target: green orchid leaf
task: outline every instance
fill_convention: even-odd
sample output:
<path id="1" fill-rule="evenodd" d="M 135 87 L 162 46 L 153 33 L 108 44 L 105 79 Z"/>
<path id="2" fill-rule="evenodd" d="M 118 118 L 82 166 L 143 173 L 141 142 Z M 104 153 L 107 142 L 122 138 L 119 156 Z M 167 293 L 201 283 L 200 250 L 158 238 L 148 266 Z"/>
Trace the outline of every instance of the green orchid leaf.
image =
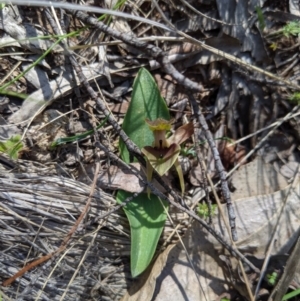
<path id="1" fill-rule="evenodd" d="M 149 265 L 153 257 L 166 220 L 167 216 L 162 205 L 157 197 L 153 195 L 150 195 L 150 200 L 145 193 L 139 195 L 126 206 L 125 211 L 129 221 L 131 232 L 131 271 L 132 277 L 135 277 L 142 273 Z M 117 202 L 119 203 L 123 202 L 126 198 L 131 196 L 132 194 L 128 192 L 119 190 L 117 196 Z M 168 203 L 163 202 L 164 206 L 168 209 Z"/>
<path id="2" fill-rule="evenodd" d="M 122 128 L 135 144 L 140 148 L 149 145 L 151 146 L 154 140 L 152 132 L 146 122 L 146 119 L 153 120 L 160 118 L 168 120 L 170 119 L 168 108 L 158 89 L 157 85 L 152 76 L 145 68 L 141 68 L 134 82 L 131 102 L 124 119 Z M 120 139 L 120 147 L 121 157 L 125 162 L 130 163 L 129 153 L 123 141 Z"/>
<path id="3" fill-rule="evenodd" d="M 129 221 L 131 232 L 131 273 L 134 278 L 142 273 L 148 266 L 152 259 L 156 249 L 158 241 L 163 229 L 166 218 L 166 214 L 159 198 L 152 194 L 143 193 L 136 197 L 127 205 L 123 208 Z M 152 76 L 146 69 L 141 68 L 134 82 L 132 97 L 129 107 L 125 116 L 122 128 L 134 143 L 140 148 L 151 145 L 154 141 L 153 134 L 146 123 L 145 119 L 153 120 L 160 118 L 168 120 L 170 119 L 168 108 L 164 100 L 161 96 L 157 86 Z M 127 164 L 131 162 L 129 153 L 123 141 L 119 141 L 121 157 Z M 117 196 L 117 202 L 120 203 L 133 194 L 123 191 L 118 191 Z M 168 209 L 168 204 L 164 202 L 164 206 Z"/>

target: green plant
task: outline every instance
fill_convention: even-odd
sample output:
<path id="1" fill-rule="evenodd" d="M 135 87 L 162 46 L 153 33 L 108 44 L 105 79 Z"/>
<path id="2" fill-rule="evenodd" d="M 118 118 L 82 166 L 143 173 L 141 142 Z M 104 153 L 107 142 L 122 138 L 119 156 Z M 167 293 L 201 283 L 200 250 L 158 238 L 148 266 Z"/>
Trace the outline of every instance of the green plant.
<path id="1" fill-rule="evenodd" d="M 274 272 L 272 274 L 268 274 L 266 275 L 268 284 L 272 286 L 274 286 L 276 283 L 278 279 L 278 273 Z"/>
<path id="2" fill-rule="evenodd" d="M 272 274 L 267 274 L 266 276 L 268 284 L 272 286 L 275 286 L 278 280 L 278 273 L 274 272 L 270 273 Z M 282 299 L 282 301 L 288 300 L 295 297 L 300 295 L 300 289 L 298 289 L 284 295 Z"/>
<path id="3" fill-rule="evenodd" d="M 199 204 L 197 210 L 198 208 L 198 215 L 202 218 L 208 218 L 210 215 L 209 208 L 207 204 L 205 202 L 204 204 L 200 203 Z M 217 208 L 217 204 L 213 204 L 212 206 L 211 204 L 211 215 L 213 215 L 217 212 L 215 212 Z"/>
<path id="4" fill-rule="evenodd" d="M 152 259 L 167 216 L 164 207 L 168 209 L 168 204 L 162 201 L 156 196 L 151 194 L 149 199 L 146 194 L 142 193 L 132 200 L 129 204 L 124 207 L 124 210 L 129 222 L 131 231 L 131 252 L 130 256 L 131 264 L 131 273 L 134 278 L 142 273 L 147 267 Z M 161 96 L 154 80 L 148 70 L 141 68 L 134 82 L 133 89 L 132 98 L 123 123 L 123 129 L 133 142 L 140 148 L 152 144 L 153 140 L 153 134 L 144 119 L 154 120 L 158 118 L 170 119 L 169 112 L 165 102 Z M 128 163 L 132 162 L 131 157 L 123 141 L 120 139 L 119 146 L 122 160 Z M 117 202 L 121 203 L 128 197 L 133 195 L 125 191 L 118 191 L 117 196 Z"/>
<path id="5" fill-rule="evenodd" d="M 2 140 L 0 143 L 0 152 L 2 152 L 8 154 L 12 159 L 17 160 L 18 158 L 19 153 L 23 148 L 23 144 L 21 140 L 21 136 L 20 135 L 16 135 L 9 138 L 9 139 L 3 142 Z"/>
<path id="6" fill-rule="evenodd" d="M 289 98 L 290 102 L 295 103 L 293 104 L 298 104 L 299 106 L 300 102 L 300 92 L 296 92 L 292 94 Z"/>
<path id="7" fill-rule="evenodd" d="M 188 147 L 183 146 L 182 148 L 181 146 L 180 154 L 185 157 L 192 156 L 192 157 L 196 157 L 196 153 L 195 148 L 194 146 Z"/>
<path id="8" fill-rule="evenodd" d="M 288 300 L 295 297 L 300 295 L 300 289 L 298 289 L 293 291 L 289 293 L 288 293 L 285 295 L 284 296 L 282 300 L 283 301 Z"/>
<path id="9" fill-rule="evenodd" d="M 265 27 L 266 26 L 264 17 L 261 7 L 257 7 L 259 6 L 255 7 L 256 12 L 258 17 L 259 27 L 260 30 L 263 31 Z"/>
<path id="10" fill-rule="evenodd" d="M 161 96 L 154 80 L 150 73 L 145 69 L 141 67 L 134 82 L 133 89 L 132 98 L 123 123 L 123 129 L 129 137 L 142 151 L 146 157 L 147 165 L 147 180 L 151 180 L 153 168 L 162 175 L 174 164 L 177 169 L 179 175 L 182 188 L 184 187 L 182 174 L 176 164 L 180 149 L 179 145 L 187 139 L 193 132 L 193 128 L 192 124 L 187 124 L 177 129 L 176 134 L 166 139 L 166 131 L 170 129 L 171 123 L 168 109 L 164 100 Z M 163 229 L 167 215 L 168 203 L 160 199 L 148 191 L 148 196 L 145 192 L 140 194 L 124 207 L 124 210 L 129 222 L 131 231 L 131 273 L 134 278 L 142 273 L 149 265 L 154 255 L 158 241 Z M 122 160 L 128 163 L 134 161 L 122 140 L 120 140 L 119 145 Z M 125 191 L 118 191 L 117 196 L 117 202 L 121 203 L 133 194 Z"/>
<path id="11" fill-rule="evenodd" d="M 282 30 L 284 35 L 287 37 L 291 36 L 296 36 L 300 34 L 300 21 L 293 21 L 289 22 L 284 26 Z"/>
<path id="12" fill-rule="evenodd" d="M 276 31 L 272 32 L 268 35 L 268 38 L 280 36 L 280 37 L 283 35 L 287 37 L 294 36 L 296 36 L 300 34 L 300 21 L 293 21 L 289 22 L 284 26 L 280 29 Z M 275 48 L 278 46 L 274 46 L 271 48 Z M 275 42 L 274 42 L 275 44 L 277 43 Z"/>
<path id="13" fill-rule="evenodd" d="M 51 143 L 50 148 L 51 149 L 52 149 L 60 145 L 67 143 L 69 143 L 82 140 L 91 135 L 94 133 L 94 129 L 93 129 L 80 134 L 69 137 L 61 138 L 56 139 L 55 141 Z M 108 118 L 108 115 L 96 128 L 96 130 L 100 129 L 106 122 Z"/>

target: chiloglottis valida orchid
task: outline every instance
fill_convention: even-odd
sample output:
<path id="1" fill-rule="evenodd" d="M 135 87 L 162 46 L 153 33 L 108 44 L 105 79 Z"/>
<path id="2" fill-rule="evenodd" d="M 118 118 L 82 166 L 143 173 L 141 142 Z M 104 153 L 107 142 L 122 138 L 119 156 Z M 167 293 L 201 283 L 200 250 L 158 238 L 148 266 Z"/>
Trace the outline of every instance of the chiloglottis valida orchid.
<path id="1" fill-rule="evenodd" d="M 153 133 L 154 137 L 154 141 L 152 146 L 146 146 L 141 149 L 141 152 L 146 156 L 147 164 L 147 180 L 151 181 L 154 168 L 160 176 L 164 175 L 173 165 L 176 169 L 179 178 L 182 194 L 184 194 L 185 187 L 184 184 L 184 180 L 182 171 L 181 166 L 178 159 L 180 151 L 180 144 L 187 140 L 194 132 L 194 128 L 192 122 L 179 127 L 171 137 L 167 139 L 165 134 L 171 129 L 173 120 L 168 121 L 161 118 L 159 118 L 153 121 L 146 119 L 146 122 Z M 147 189 L 148 197 L 150 194 L 150 188 Z"/>

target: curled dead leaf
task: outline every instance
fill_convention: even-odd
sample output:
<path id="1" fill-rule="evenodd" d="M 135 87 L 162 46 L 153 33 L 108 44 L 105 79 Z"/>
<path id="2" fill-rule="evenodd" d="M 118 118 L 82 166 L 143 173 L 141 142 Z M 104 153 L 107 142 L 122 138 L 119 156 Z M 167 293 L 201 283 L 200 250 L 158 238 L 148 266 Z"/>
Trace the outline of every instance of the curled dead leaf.
<path id="1" fill-rule="evenodd" d="M 227 141 L 221 141 L 218 145 L 218 150 L 225 170 L 229 170 L 229 169 L 237 164 L 243 159 L 246 154 L 246 150 L 244 146 L 238 145 L 232 145 L 232 140 L 231 142 Z"/>
<path id="2" fill-rule="evenodd" d="M 180 145 L 192 136 L 194 132 L 194 127 L 192 122 L 190 122 L 178 128 L 173 135 L 169 138 L 168 137 L 168 142 L 171 144 L 175 143 L 176 144 Z"/>

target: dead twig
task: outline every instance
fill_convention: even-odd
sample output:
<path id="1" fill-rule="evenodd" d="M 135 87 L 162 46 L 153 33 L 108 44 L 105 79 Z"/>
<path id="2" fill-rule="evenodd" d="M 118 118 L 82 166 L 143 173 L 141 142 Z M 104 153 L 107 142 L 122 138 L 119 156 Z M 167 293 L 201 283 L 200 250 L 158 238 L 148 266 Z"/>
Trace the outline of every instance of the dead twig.
<path id="1" fill-rule="evenodd" d="M 140 41 L 132 35 L 122 33 L 115 30 L 94 18 L 89 16 L 81 11 L 77 11 L 69 10 L 69 12 L 86 24 L 93 26 L 107 34 L 121 40 L 127 44 L 142 50 L 152 57 L 156 59 L 163 67 L 164 71 L 172 76 L 177 82 L 185 87 L 190 90 L 201 92 L 205 90 L 202 85 L 194 82 L 184 76 L 170 63 L 169 58 L 165 54 L 160 48 L 150 44 Z"/>
<path id="2" fill-rule="evenodd" d="M 220 177 L 222 193 L 227 205 L 228 210 L 229 222 L 231 230 L 231 233 L 233 241 L 238 241 L 237 233 L 235 225 L 235 220 L 236 218 L 232 204 L 231 199 L 230 193 L 227 182 L 226 177 L 227 176 L 220 158 L 219 152 L 218 151 L 211 133 L 209 130 L 208 126 L 204 117 L 200 110 L 198 105 L 193 96 L 194 95 L 190 95 L 190 102 L 193 108 L 194 114 L 198 121 L 200 125 L 203 129 L 207 140 L 212 152 L 215 161 L 216 167 Z"/>

